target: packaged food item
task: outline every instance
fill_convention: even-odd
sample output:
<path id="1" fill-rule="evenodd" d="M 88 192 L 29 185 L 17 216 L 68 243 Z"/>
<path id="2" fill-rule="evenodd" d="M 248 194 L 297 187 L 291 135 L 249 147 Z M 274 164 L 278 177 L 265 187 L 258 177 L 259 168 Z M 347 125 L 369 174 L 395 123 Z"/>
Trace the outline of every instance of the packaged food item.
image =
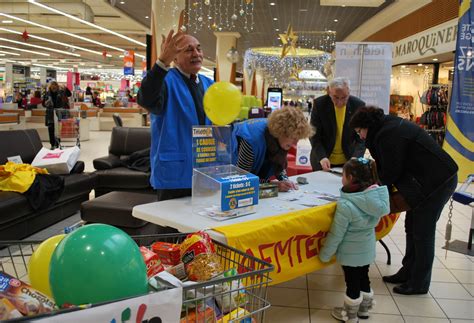
<path id="1" fill-rule="evenodd" d="M 166 265 L 170 265 L 174 266 L 178 264 L 181 260 L 180 253 L 180 249 L 179 245 L 165 242 L 155 242 L 151 247 L 153 252 L 155 252 L 158 256 L 162 262 L 162 263 Z"/>
<path id="2" fill-rule="evenodd" d="M 186 316 L 182 317 L 180 321 L 182 323 L 212 323 L 216 322 L 216 316 L 214 310 L 210 307 L 205 307 L 207 308 L 203 311 L 198 308 L 189 311 Z"/>
<path id="3" fill-rule="evenodd" d="M 222 310 L 223 313 L 228 313 L 240 306 L 242 306 L 246 304 L 248 300 L 244 285 L 242 281 L 238 279 L 236 279 L 222 284 L 223 291 L 220 296 L 216 298 L 217 303 Z M 231 269 L 226 271 L 221 275 L 215 278 L 226 278 L 235 276 L 238 274 L 236 268 Z"/>
<path id="4" fill-rule="evenodd" d="M 219 261 L 219 257 L 216 255 L 214 246 L 211 239 L 206 233 L 199 232 L 197 233 L 188 235 L 188 237 L 184 240 L 180 246 L 181 255 L 181 259 L 183 262 L 189 279 L 195 281 L 206 281 L 222 272 L 221 265 Z"/>
<path id="5" fill-rule="evenodd" d="M 43 294 L 29 285 L 5 273 L 0 272 L 0 299 L 6 299 L 15 306 L 18 311 L 23 315 L 28 316 L 51 312 L 55 309 L 55 303 L 47 296 Z"/>
<path id="6" fill-rule="evenodd" d="M 184 265 L 184 263 L 180 262 L 175 266 L 169 267 L 165 269 L 168 272 L 173 275 L 177 278 L 182 280 L 186 278 L 187 276 Z"/>
<path id="7" fill-rule="evenodd" d="M 157 254 L 156 254 L 147 248 L 143 246 L 139 248 L 145 262 L 147 270 L 147 277 L 149 278 L 164 270 L 164 268 Z"/>
<path id="8" fill-rule="evenodd" d="M 0 320 L 5 320 L 22 317 L 22 315 L 16 308 L 8 299 L 4 298 L 0 298 Z"/>
<path id="9" fill-rule="evenodd" d="M 240 319 L 242 317 L 251 313 L 244 309 L 239 307 L 226 315 L 222 317 L 222 319 L 218 322 L 221 323 L 238 322 L 239 323 L 254 323 L 255 321 L 253 318 L 249 317 L 244 318 Z"/>

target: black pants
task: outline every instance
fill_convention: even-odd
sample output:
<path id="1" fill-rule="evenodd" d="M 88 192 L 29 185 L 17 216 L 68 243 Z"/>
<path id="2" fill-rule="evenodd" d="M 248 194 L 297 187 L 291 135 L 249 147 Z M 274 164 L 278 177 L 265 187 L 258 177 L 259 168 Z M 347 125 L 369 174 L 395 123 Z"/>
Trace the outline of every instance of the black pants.
<path id="1" fill-rule="evenodd" d="M 157 189 L 157 200 L 159 201 L 163 201 L 192 195 L 192 191 L 189 187 L 189 189 Z"/>
<path id="2" fill-rule="evenodd" d="M 369 270 L 369 265 L 365 266 L 357 267 L 346 266 L 342 266 L 344 273 L 346 285 L 346 295 L 352 299 L 356 299 L 360 297 L 360 291 L 370 293 L 371 289 L 370 286 L 370 282 L 368 274 Z"/>
<path id="3" fill-rule="evenodd" d="M 47 128 L 48 126 L 49 141 L 52 148 L 57 147 L 58 145 L 57 139 L 55 135 L 55 127 L 54 123 L 48 123 Z"/>
<path id="4" fill-rule="evenodd" d="M 435 251 L 435 240 L 436 224 L 445 205 L 455 190 L 457 183 L 457 174 L 441 186 L 427 199 L 414 209 L 406 213 L 405 223 L 406 241 L 406 248 L 405 255 L 402 261 L 403 266 L 399 272 L 403 278 L 405 277 L 409 286 L 421 291 L 428 291 L 430 285 L 432 269 Z"/>

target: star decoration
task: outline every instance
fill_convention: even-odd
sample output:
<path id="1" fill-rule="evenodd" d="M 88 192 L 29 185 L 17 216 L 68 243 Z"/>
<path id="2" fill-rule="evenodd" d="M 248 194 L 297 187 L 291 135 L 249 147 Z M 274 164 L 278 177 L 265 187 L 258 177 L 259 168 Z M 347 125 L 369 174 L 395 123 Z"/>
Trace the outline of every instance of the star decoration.
<path id="1" fill-rule="evenodd" d="M 293 31 L 291 24 L 289 24 L 287 29 L 286 34 L 279 34 L 282 45 L 283 43 L 282 51 L 280 59 L 282 59 L 286 56 L 287 56 L 290 51 L 292 55 L 296 55 L 296 48 L 298 37 Z"/>
<path id="2" fill-rule="evenodd" d="M 29 35 L 26 29 L 25 30 L 22 34 L 21 36 L 25 42 L 29 39 Z"/>
<path id="3" fill-rule="evenodd" d="M 302 69 L 298 67 L 299 66 L 295 63 L 292 68 L 290 72 L 290 77 L 291 79 L 300 80 L 299 75 L 301 73 Z"/>

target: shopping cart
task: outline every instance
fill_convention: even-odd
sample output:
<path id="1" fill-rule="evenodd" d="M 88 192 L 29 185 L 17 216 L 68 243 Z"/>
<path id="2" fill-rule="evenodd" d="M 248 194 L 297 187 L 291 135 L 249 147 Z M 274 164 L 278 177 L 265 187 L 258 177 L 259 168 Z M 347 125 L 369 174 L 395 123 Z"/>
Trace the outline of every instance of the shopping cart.
<path id="1" fill-rule="evenodd" d="M 70 109 L 55 109 L 55 130 L 56 138 L 60 148 L 63 148 L 65 142 L 72 142 L 80 148 L 80 118 L 78 114 L 78 111 Z"/>
<path id="2" fill-rule="evenodd" d="M 213 313 L 205 310 L 209 304 L 230 304 L 236 295 L 242 295 L 242 300 L 237 309 L 233 309 L 231 322 L 263 322 L 265 310 L 269 308 L 270 304 L 267 300 L 267 286 L 271 281 L 270 276 L 273 266 L 259 259 L 217 241 L 213 241 L 215 246 L 216 252 L 224 271 L 235 268 L 238 272 L 235 276 L 220 278 L 183 287 L 183 304 L 180 323 L 201 322 L 215 322 Z M 42 241 L 0 241 L 0 270 L 23 281 L 28 283 L 27 266 L 30 257 Z M 165 234 L 161 235 L 146 235 L 133 237 L 139 246 L 150 246 L 152 242 L 159 241 L 179 244 L 184 240 L 187 234 Z M 58 315 L 75 310 L 81 310 L 78 308 L 61 310 L 49 315 Z M 32 316 L 13 320 L 14 321 L 24 321 L 31 320 Z M 201 309 L 198 316 L 192 315 L 197 309 Z M 104 304 L 94 304 L 93 306 Z"/>

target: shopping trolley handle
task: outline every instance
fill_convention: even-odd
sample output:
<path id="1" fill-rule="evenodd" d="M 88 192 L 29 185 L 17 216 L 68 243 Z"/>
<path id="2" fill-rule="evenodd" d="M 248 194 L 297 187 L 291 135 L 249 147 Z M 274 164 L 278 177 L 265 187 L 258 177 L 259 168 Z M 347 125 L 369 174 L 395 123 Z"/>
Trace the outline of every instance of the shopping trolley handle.
<path id="1" fill-rule="evenodd" d="M 460 189 L 453 194 L 453 199 L 457 202 L 461 203 L 465 205 L 469 205 L 470 203 L 474 202 L 474 196 L 470 193 L 466 191 L 469 186 L 474 180 L 474 174 L 470 174 L 460 188 Z"/>

